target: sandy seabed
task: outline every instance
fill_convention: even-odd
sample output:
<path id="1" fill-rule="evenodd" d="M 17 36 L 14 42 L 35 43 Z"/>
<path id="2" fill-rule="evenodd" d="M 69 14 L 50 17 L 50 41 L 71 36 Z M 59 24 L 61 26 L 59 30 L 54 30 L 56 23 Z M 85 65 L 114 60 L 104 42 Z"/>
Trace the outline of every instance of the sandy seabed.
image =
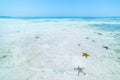
<path id="1" fill-rule="evenodd" d="M 119 21 L 112 21 L 108 19 L 107 20 L 103 19 L 94 20 L 72 19 L 25 19 L 27 20 L 19 19 L 0 19 L 0 80 L 120 80 L 120 29 L 120 25 Z M 79 64 L 79 67 L 84 68 L 83 72 L 87 74 L 85 75 L 81 72 L 78 77 L 78 72 L 73 69 L 78 67 Z M 87 58 L 83 56 L 82 57 L 82 53 L 86 53 L 90 55 Z M 115 30 L 113 25 L 117 25 L 117 30 L 116 28 Z"/>

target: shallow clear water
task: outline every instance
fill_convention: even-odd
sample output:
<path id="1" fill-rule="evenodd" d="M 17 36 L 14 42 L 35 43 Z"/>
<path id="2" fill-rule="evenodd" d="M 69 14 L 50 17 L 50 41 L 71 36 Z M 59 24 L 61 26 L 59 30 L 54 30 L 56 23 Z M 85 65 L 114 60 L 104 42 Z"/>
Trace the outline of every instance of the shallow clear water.
<path id="1" fill-rule="evenodd" d="M 5 19 L 1 18 L 0 21 L 0 80 L 55 80 L 81 80 L 79 79 L 86 80 L 119 80 L 120 78 L 120 44 L 120 18 L 60 18 L 48 19 L 50 18 L 42 19 Z M 85 75 L 81 74 L 77 77 L 77 72 L 73 70 L 78 66 L 86 68 L 83 71 L 87 74 Z M 91 55 L 87 58 L 83 57 L 81 53 L 85 52 Z"/>

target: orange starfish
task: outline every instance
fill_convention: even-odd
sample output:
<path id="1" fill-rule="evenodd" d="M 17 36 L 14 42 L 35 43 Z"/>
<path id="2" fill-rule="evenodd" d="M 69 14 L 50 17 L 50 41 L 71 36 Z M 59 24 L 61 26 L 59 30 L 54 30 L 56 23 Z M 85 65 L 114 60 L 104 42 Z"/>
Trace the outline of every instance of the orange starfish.
<path id="1" fill-rule="evenodd" d="M 86 53 L 81 53 L 84 55 L 81 55 L 87 58 L 89 55 L 90 57 L 90 55 Z"/>

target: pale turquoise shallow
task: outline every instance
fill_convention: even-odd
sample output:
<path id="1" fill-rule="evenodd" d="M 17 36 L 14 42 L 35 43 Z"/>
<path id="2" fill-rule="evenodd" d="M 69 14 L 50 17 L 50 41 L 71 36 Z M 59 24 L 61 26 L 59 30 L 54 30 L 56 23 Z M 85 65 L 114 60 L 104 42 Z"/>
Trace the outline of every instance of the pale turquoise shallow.
<path id="1" fill-rule="evenodd" d="M 0 18 L 0 80 L 120 80 L 120 25 L 120 18 L 36 18 L 16 18 L 18 19 L 12 18 Z M 78 66 L 78 65 L 85 68 L 85 72 L 87 75 L 85 76 L 81 74 L 80 76 L 77 76 L 77 74 L 74 70 L 74 68 Z M 82 52 L 87 52 L 91 56 L 87 59 L 81 56 Z"/>

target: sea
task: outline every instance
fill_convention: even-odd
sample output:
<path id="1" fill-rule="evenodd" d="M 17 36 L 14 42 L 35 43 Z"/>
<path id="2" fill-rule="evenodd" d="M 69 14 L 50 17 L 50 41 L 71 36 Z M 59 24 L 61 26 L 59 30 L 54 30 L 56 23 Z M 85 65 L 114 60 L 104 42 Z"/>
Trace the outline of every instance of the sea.
<path id="1" fill-rule="evenodd" d="M 120 80 L 120 18 L 118 17 L 0 17 L 0 80 Z M 78 67 L 83 68 L 82 72 L 78 72 L 73 69 Z M 85 58 L 82 54 L 86 53 L 90 56 L 86 57 Z M 86 75 L 82 74 L 86 72 Z"/>

